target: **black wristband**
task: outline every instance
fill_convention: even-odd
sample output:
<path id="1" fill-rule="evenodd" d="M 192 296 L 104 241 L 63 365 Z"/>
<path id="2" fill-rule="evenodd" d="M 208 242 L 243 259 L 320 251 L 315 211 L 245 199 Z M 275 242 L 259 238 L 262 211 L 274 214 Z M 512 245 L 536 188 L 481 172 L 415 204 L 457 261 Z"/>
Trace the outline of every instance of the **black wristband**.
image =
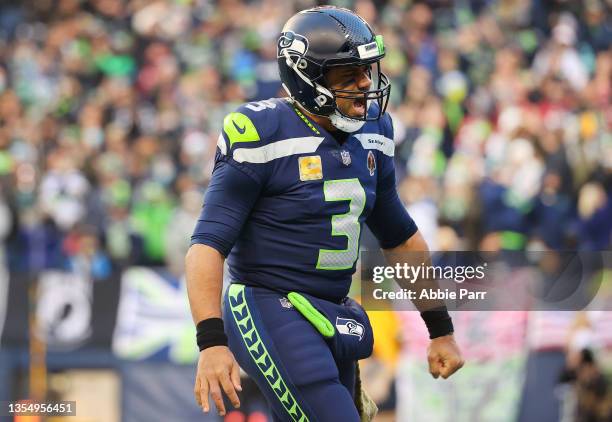
<path id="1" fill-rule="evenodd" d="M 199 350 L 201 351 L 207 348 L 215 346 L 228 346 L 228 341 L 227 336 L 224 331 L 224 326 L 222 318 L 209 318 L 199 322 L 196 327 L 197 331 L 196 337 Z"/>
<path id="2" fill-rule="evenodd" d="M 426 325 L 431 339 L 444 336 L 453 333 L 454 329 L 451 318 L 447 311 L 446 307 L 442 306 L 428 311 L 421 312 L 421 316 Z"/>

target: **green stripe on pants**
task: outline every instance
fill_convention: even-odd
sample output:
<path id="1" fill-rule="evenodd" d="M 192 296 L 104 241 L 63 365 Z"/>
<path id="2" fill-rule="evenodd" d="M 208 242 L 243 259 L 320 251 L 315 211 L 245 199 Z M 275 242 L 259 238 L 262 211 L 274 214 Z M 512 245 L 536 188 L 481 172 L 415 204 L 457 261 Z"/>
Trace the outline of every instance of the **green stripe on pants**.
<path id="1" fill-rule="evenodd" d="M 228 291 L 231 313 L 239 329 L 243 341 L 250 355 L 279 400 L 292 419 L 297 422 L 306 422 L 309 420 L 288 388 L 279 371 L 271 357 L 257 330 L 245 297 L 245 285 L 231 284 Z"/>

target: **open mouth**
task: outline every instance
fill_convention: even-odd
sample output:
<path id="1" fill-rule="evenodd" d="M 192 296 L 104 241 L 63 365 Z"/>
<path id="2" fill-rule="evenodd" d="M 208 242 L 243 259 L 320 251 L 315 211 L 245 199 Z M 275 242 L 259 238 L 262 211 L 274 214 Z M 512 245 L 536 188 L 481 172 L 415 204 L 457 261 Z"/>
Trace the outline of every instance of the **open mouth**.
<path id="1" fill-rule="evenodd" d="M 355 99 L 353 103 L 353 109 L 356 115 L 361 116 L 359 117 L 364 116 L 366 109 L 366 103 L 364 99 Z"/>

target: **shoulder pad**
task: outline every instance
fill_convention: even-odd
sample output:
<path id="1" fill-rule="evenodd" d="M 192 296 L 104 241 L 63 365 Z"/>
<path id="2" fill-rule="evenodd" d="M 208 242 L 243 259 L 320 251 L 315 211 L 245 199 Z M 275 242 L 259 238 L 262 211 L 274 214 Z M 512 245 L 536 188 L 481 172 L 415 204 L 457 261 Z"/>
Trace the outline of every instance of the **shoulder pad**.
<path id="1" fill-rule="evenodd" d="M 379 130 L 381 134 L 393 140 L 393 126 L 391 117 L 389 113 L 385 112 L 378 121 Z M 368 116 L 372 117 L 377 115 L 379 111 L 379 107 L 378 103 L 374 102 L 369 106 L 368 112 Z"/>
<path id="2" fill-rule="evenodd" d="M 378 115 L 380 107 L 376 101 L 372 101 L 368 108 L 368 116 L 373 117 L 377 115 Z"/>
<path id="3" fill-rule="evenodd" d="M 361 144 L 364 149 L 369 150 L 377 150 L 389 157 L 393 157 L 395 148 L 393 129 L 391 118 L 389 114 L 385 112 L 378 121 L 368 122 L 364 127 L 360 133 L 353 135 Z"/>
<path id="4" fill-rule="evenodd" d="M 222 154 L 230 154 L 235 148 L 254 148 L 262 146 L 274 140 L 275 134 L 277 133 L 280 119 L 279 120 L 280 99 L 271 99 L 262 101 L 247 103 L 242 105 L 234 111 L 224 117 L 222 133 L 219 139 L 218 146 Z"/>

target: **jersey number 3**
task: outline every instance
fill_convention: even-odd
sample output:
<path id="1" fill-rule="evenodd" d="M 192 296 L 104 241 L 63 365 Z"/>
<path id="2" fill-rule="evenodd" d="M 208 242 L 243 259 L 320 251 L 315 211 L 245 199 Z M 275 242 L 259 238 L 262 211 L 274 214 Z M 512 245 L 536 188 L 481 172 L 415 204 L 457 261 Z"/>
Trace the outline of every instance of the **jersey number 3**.
<path id="1" fill-rule="evenodd" d="M 363 211 L 366 201 L 366 194 L 361 184 L 357 178 L 352 179 L 345 179 L 325 181 L 323 188 L 325 201 L 349 201 L 349 209 L 347 213 L 332 215 L 332 236 L 345 236 L 348 240 L 346 249 L 342 250 L 319 249 L 317 269 L 324 270 L 343 270 L 352 268 L 358 257 L 360 230 L 359 217 Z"/>

